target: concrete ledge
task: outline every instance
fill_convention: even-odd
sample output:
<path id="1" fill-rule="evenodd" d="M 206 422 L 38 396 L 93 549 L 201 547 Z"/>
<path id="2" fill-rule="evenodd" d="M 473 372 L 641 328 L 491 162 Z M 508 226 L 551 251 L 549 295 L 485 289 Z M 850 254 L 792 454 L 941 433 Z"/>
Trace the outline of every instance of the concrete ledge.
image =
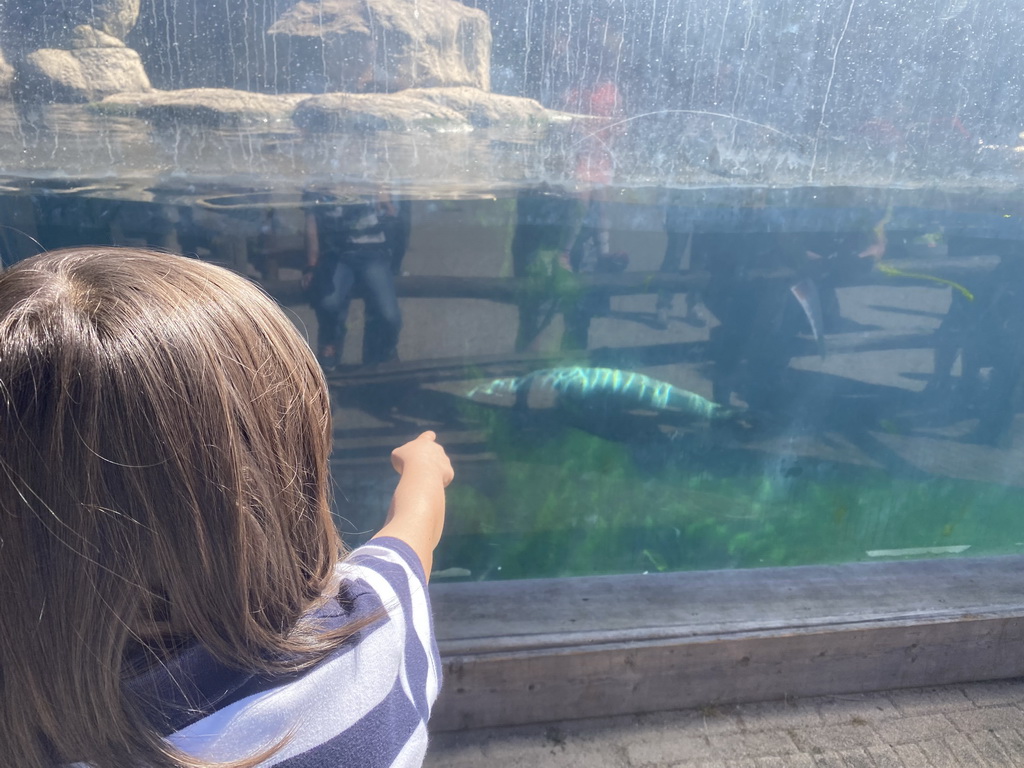
<path id="1" fill-rule="evenodd" d="M 438 635 L 445 671 L 445 687 L 430 724 L 435 731 L 628 714 L 711 705 L 1024 676 L 1024 558 L 1016 556 L 732 571 L 431 585 Z"/>

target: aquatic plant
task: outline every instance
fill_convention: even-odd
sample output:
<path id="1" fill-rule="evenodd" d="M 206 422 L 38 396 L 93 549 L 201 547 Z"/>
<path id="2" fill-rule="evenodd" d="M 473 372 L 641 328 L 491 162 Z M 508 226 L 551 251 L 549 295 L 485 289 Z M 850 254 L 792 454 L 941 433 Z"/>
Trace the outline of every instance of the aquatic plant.
<path id="1" fill-rule="evenodd" d="M 677 449 L 669 442 L 659 448 L 672 453 L 656 466 L 637 458 L 636 446 L 604 439 L 571 427 L 525 428 L 503 409 L 480 409 L 477 415 L 488 433 L 488 447 L 498 458 L 488 470 L 452 489 L 448 529 L 437 562 L 470 570 L 473 578 L 521 578 L 849 562 L 930 550 L 951 552 L 967 545 L 969 555 L 1016 553 L 1024 543 L 1023 489 L 940 477 L 922 479 L 893 475 L 880 469 L 805 461 L 809 469 L 784 480 L 759 471 L 764 464 L 758 455 L 716 452 L 700 453 Z"/>

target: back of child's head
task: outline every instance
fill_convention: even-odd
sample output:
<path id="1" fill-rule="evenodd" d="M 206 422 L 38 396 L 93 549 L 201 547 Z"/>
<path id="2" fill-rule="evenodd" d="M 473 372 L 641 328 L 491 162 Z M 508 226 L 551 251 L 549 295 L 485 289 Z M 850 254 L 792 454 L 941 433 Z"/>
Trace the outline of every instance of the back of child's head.
<path id="1" fill-rule="evenodd" d="M 285 663 L 309 664 L 325 652 L 320 639 L 298 619 L 319 599 L 330 580 L 341 546 L 328 509 L 330 410 L 324 379 L 308 347 L 278 307 L 250 282 L 219 267 L 168 254 L 116 248 L 63 250 L 34 257 L 0 274 L 0 591 L 4 595 L 0 628 L 0 755 L 22 767 L 85 760 L 97 765 L 173 764 L 122 684 L 134 663 L 156 663 L 182 644 L 198 641 L 224 662 L 265 672 Z"/>

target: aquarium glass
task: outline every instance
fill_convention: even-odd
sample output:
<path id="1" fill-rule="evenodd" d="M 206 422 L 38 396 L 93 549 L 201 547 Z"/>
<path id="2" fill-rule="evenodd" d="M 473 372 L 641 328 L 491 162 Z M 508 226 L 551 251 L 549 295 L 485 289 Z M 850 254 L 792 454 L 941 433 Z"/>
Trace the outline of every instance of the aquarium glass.
<path id="1" fill-rule="evenodd" d="M 1018 0 L 6 0 L 0 0 L 0 257 L 6 266 L 47 248 L 107 243 L 167 249 L 224 265 L 254 279 L 279 301 L 316 348 L 333 389 L 337 520 L 349 543 L 358 544 L 380 525 L 395 481 L 389 449 L 428 428 L 437 432 L 455 464 L 446 533 L 435 560 L 436 579 L 479 580 L 984 556 L 1024 549 L 1024 420 L 1020 417 L 1024 356 L 1023 19 Z"/>

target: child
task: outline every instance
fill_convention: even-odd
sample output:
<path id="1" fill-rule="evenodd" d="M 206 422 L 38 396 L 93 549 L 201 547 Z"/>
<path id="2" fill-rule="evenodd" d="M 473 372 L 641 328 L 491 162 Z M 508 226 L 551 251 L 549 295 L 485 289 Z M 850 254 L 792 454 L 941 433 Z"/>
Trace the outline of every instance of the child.
<path id="1" fill-rule="evenodd" d="M 221 268 L 168 254 L 97 247 L 59 251 L 31 258 L 0 275 L 0 688 L 0 752 L 6 765 L 35 768 L 74 764 L 96 768 L 184 766 L 417 766 L 424 758 L 428 714 L 439 687 L 439 665 L 425 584 L 444 518 L 444 488 L 454 476 L 449 461 L 430 431 L 395 450 L 391 459 L 400 476 L 386 524 L 371 542 L 345 558 L 330 512 L 328 456 L 332 438 L 328 393 L 317 361 L 283 313 L 251 283 Z"/>

